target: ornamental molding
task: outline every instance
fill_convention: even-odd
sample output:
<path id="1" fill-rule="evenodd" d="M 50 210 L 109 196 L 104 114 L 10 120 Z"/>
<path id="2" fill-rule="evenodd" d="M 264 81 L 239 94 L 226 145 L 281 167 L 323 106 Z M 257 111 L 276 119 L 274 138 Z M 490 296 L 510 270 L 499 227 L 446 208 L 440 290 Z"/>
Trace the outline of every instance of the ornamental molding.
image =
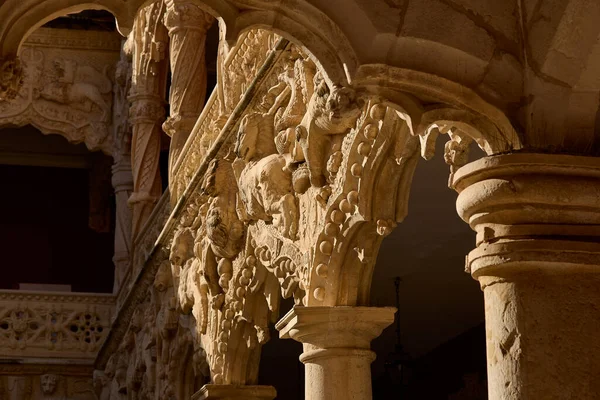
<path id="1" fill-rule="evenodd" d="M 98 31 L 61 29 L 40 27 L 27 37 L 22 46 L 35 47 L 45 47 L 77 50 L 92 51 L 97 51 L 120 52 L 122 38 L 118 33 Z"/>
<path id="2" fill-rule="evenodd" d="M 48 292 L 32 291 L 10 290 L 0 290 L 0 302 L 10 301 L 19 302 L 31 302 L 66 303 L 92 304 L 113 306 L 115 303 L 115 297 L 111 294 L 74 293 Z"/>

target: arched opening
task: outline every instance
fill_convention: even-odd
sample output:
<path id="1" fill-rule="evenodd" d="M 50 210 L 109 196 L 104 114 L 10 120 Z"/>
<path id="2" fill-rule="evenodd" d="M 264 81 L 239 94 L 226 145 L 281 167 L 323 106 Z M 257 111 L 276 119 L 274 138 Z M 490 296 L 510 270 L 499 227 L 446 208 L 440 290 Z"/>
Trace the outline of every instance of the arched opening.
<path id="1" fill-rule="evenodd" d="M 483 293 L 470 275 L 465 272 L 465 256 L 472 248 L 475 234 L 456 213 L 456 192 L 447 187 L 449 170 L 444 160 L 444 140 L 438 140 L 434 156 L 430 161 L 419 160 L 411 186 L 407 217 L 382 243 L 374 270 L 371 291 L 371 305 L 376 306 L 397 306 L 396 321 L 371 343 L 377 357 L 372 366 L 372 374 L 374 399 L 387 399 L 393 396 L 409 399 L 487 399 Z M 396 304 L 395 278 L 400 278 L 398 289 L 399 305 Z M 474 156 L 482 152 L 475 146 L 471 147 Z"/>
<path id="2" fill-rule="evenodd" d="M 0 173 L 5 195 L 1 200 L 1 251 L 5 254 L 3 278 L 0 282 L 0 289 L 110 293 L 113 285 L 114 197 L 110 183 L 110 158 L 98 152 L 90 152 L 83 144 L 73 145 L 59 135 L 44 135 L 32 126 L 28 125 L 21 128 L 7 127 L 0 129 Z"/>

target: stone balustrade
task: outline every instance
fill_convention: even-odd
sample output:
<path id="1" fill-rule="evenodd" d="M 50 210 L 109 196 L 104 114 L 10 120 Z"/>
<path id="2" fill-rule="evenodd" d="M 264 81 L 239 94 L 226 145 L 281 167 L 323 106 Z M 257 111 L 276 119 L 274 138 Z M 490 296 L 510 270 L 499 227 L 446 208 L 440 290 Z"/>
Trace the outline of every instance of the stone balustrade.
<path id="1" fill-rule="evenodd" d="M 46 292 L 3 290 L 0 293 L 0 359 L 49 358 L 63 360 L 76 360 L 91 364 L 109 332 L 114 310 L 115 296 L 106 294 Z"/>

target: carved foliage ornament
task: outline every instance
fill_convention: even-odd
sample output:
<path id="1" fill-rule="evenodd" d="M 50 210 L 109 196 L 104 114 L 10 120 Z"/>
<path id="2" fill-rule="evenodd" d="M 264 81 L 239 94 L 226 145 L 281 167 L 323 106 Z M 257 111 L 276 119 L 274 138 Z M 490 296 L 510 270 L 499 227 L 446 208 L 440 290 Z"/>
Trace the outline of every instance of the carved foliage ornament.
<path id="1" fill-rule="evenodd" d="M 456 164 L 464 162 L 464 150 L 470 138 L 477 140 L 478 129 L 484 129 L 486 121 L 446 108 L 446 117 L 427 113 L 421 104 L 398 105 L 375 91 L 328 85 L 313 62 L 298 49 L 290 45 L 278 55 L 269 76 L 247 106 L 233 133 L 209 134 L 211 141 L 220 145 L 217 156 L 208 163 L 203 176 L 184 176 L 194 184 L 176 227 L 170 249 L 169 266 L 161 264 L 150 303 L 154 305 L 157 330 L 155 334 L 157 365 L 168 366 L 175 357 L 166 350 L 191 353 L 196 361 L 206 357 L 213 384 L 254 384 L 257 380 L 261 346 L 269 339 L 269 321 L 277 320 L 280 298 L 285 297 L 307 306 L 368 305 L 371 276 L 380 243 L 406 215 L 408 194 L 419 151 L 419 135 L 424 137 L 446 121 L 453 140 L 448 146 L 448 160 Z M 188 156 L 198 150 L 199 137 L 194 137 L 183 158 L 182 169 L 191 160 Z M 221 117 L 213 111 L 203 114 L 204 118 L 197 126 L 209 127 Z M 115 360 L 104 373 L 117 377 Z M 155 389 L 169 396 L 178 390 L 160 388 Z M 496 144 L 483 140 L 478 144 L 493 149 Z"/>
<path id="2" fill-rule="evenodd" d="M 291 45 L 279 58 L 275 76 L 239 122 L 236 135 L 223 145 L 220 155 L 211 161 L 198 190 L 189 201 L 173 240 L 170 258 L 178 310 L 194 317 L 194 336 L 201 339 L 214 383 L 229 384 L 251 384 L 256 382 L 261 345 L 269 339 L 269 321 L 277 320 L 280 297 L 292 297 L 297 305 L 355 304 L 367 301 L 370 273 L 380 241 L 403 216 L 405 197 L 401 189 L 389 195 L 389 187 L 406 176 L 411 177 L 418 151 L 418 139 L 412 136 L 397 112 L 376 96 L 357 96 L 353 90 L 341 87 L 329 87 L 311 60 Z M 363 275 L 342 278 L 347 263 L 354 263 Z M 380 197 L 370 194 L 380 191 Z"/>

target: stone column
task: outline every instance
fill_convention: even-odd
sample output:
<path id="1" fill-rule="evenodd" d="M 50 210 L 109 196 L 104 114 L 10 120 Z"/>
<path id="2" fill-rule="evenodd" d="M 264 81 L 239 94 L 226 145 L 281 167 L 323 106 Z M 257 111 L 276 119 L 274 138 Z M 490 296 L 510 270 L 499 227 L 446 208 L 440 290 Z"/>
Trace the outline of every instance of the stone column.
<path id="1" fill-rule="evenodd" d="M 113 149 L 112 184 L 115 194 L 116 212 L 113 262 L 115 266 L 115 275 L 113 292 L 117 293 L 126 275 L 131 263 L 131 235 L 132 213 L 128 203 L 129 198 L 133 190 L 133 180 L 131 164 L 131 127 L 129 123 L 129 103 L 127 98 L 131 85 L 131 60 L 123 50 L 115 72 L 115 82 L 113 86 Z"/>
<path id="2" fill-rule="evenodd" d="M 114 251 L 113 262 L 115 265 L 115 279 L 113 291 L 116 293 L 120 287 L 130 265 L 131 235 L 131 211 L 128 205 L 128 200 L 133 188 L 133 180 L 131 166 L 126 158 L 119 163 L 115 163 L 112 167 L 112 184 L 115 192 L 116 212 L 115 228 Z"/>
<path id="3" fill-rule="evenodd" d="M 264 386 L 254 385 L 250 386 L 238 385 L 223 385 L 207 384 L 202 387 L 202 389 L 192 396 L 192 400 L 273 400 L 276 396 L 276 390 L 271 386 Z"/>
<path id="4" fill-rule="evenodd" d="M 306 365 L 305 382 L 306 387 L 305 399 L 310 400 L 367 400 L 372 398 L 371 377 L 371 369 L 370 365 L 375 358 L 375 354 L 370 349 L 370 342 L 381 334 L 382 330 L 394 321 L 395 308 L 353 307 L 295 307 L 279 321 L 276 327 L 280 332 L 280 338 L 291 338 L 304 344 L 304 351 L 299 359 Z"/>
<path id="5" fill-rule="evenodd" d="M 134 190 L 128 201 L 133 207 L 132 238 L 136 238 L 151 213 L 162 192 L 162 188 L 159 163 L 162 131 L 161 126 L 165 116 L 164 103 L 159 96 L 144 94 L 135 94 L 129 98 L 131 103 L 130 114 L 130 122 L 132 126 L 132 167 L 134 183 Z"/>
<path id="6" fill-rule="evenodd" d="M 177 191 L 173 187 L 172 173 L 181 151 L 195 124 L 205 103 L 207 84 L 207 72 L 205 56 L 206 34 L 215 19 L 192 2 L 188 0 L 167 0 L 164 20 L 169 33 L 170 41 L 170 48 L 171 82 L 169 98 L 170 106 L 170 116 L 163 125 L 163 129 L 171 138 L 169 153 L 169 184 L 172 198 L 176 199 Z"/>
<path id="7" fill-rule="evenodd" d="M 460 168 L 454 176 L 453 187 L 459 192 L 457 207 L 459 214 L 477 233 L 477 248 L 468 255 L 467 267 L 473 277 L 479 281 L 485 297 L 489 400 L 520 399 L 596 399 L 600 390 L 600 345 L 597 339 L 600 328 L 600 158 L 520 153 L 509 155 L 487 157 Z"/>
<path id="8" fill-rule="evenodd" d="M 137 237 L 162 193 L 162 188 L 159 163 L 162 130 L 161 126 L 165 119 L 165 99 L 168 64 L 167 57 L 168 34 L 163 22 L 165 7 L 163 2 L 158 1 L 140 10 L 135 20 L 133 29 L 125 46 L 132 55 L 132 76 L 129 100 L 130 104 L 129 121 L 132 127 L 132 138 L 131 153 L 134 190 L 128 202 L 133 207 L 132 230 L 132 238 Z"/>

